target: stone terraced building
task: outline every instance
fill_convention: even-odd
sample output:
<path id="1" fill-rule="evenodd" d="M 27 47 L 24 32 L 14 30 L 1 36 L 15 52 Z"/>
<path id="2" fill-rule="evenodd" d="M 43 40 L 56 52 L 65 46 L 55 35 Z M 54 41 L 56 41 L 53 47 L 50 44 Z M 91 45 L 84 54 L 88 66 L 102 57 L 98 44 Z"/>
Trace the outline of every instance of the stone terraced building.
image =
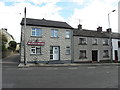
<path id="1" fill-rule="evenodd" d="M 82 62 L 100 62 L 109 61 L 115 60 L 120 61 L 120 51 L 117 49 L 120 48 L 120 44 L 117 43 L 119 42 L 120 43 L 120 34 L 118 33 L 114 33 L 109 29 L 108 29 L 105 31 L 102 30 L 102 27 L 98 27 L 97 30 L 92 30 L 82 29 L 82 25 L 79 24 L 77 29 L 73 28 L 68 24 L 65 22 L 58 21 L 54 21 L 43 19 L 38 19 L 26 18 L 26 24 L 24 23 L 25 21 L 24 17 L 21 22 L 21 63 L 63 63 Z"/>
<path id="2" fill-rule="evenodd" d="M 72 53 L 71 55 L 72 49 L 72 32 L 73 28 L 65 22 L 55 21 L 48 20 L 42 19 L 36 19 L 26 18 L 26 27 L 25 29 L 24 23 L 24 19 L 22 19 L 21 26 L 22 33 L 21 36 L 21 62 L 27 61 L 25 62 L 29 63 L 33 63 L 31 62 L 40 63 L 50 63 L 54 62 L 59 63 L 71 62 L 72 58 Z M 25 57 L 25 61 L 24 59 Z"/>

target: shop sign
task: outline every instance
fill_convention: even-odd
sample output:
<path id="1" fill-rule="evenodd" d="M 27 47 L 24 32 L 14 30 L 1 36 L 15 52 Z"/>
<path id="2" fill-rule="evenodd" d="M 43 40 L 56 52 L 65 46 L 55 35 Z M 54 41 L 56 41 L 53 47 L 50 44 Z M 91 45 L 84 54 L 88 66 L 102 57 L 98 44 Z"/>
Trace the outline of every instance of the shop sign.
<path id="1" fill-rule="evenodd" d="M 28 42 L 27 45 L 33 45 L 40 46 L 44 46 L 45 44 L 45 42 Z"/>

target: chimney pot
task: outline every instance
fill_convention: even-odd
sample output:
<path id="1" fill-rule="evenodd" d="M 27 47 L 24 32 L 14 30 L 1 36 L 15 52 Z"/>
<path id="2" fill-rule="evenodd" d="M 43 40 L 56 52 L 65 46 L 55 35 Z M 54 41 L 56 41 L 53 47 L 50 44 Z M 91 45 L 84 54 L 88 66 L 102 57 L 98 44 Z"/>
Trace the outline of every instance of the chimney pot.
<path id="1" fill-rule="evenodd" d="M 78 26 L 78 30 L 82 29 L 82 25 L 80 23 Z"/>
<path id="2" fill-rule="evenodd" d="M 109 28 L 106 30 L 108 33 L 112 32 L 112 30 L 113 29 Z"/>
<path id="3" fill-rule="evenodd" d="M 102 32 L 102 27 L 99 26 L 97 29 L 98 32 Z"/>

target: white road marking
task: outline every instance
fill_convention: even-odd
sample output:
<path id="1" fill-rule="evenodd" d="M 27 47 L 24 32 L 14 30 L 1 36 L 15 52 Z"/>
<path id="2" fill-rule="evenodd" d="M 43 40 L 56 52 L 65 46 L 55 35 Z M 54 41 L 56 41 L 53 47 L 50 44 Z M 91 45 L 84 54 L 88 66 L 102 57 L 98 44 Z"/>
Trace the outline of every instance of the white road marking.
<path id="1" fill-rule="evenodd" d="M 18 68 L 18 70 L 32 70 L 32 68 L 28 67 L 30 68 Z"/>
<path id="2" fill-rule="evenodd" d="M 72 67 L 67 69 L 73 69 L 71 70 L 79 69 L 76 67 Z"/>
<path id="3" fill-rule="evenodd" d="M 58 70 L 58 68 L 45 68 L 48 70 Z"/>
<path id="4" fill-rule="evenodd" d="M 88 67 L 88 69 L 92 69 L 97 67 Z"/>

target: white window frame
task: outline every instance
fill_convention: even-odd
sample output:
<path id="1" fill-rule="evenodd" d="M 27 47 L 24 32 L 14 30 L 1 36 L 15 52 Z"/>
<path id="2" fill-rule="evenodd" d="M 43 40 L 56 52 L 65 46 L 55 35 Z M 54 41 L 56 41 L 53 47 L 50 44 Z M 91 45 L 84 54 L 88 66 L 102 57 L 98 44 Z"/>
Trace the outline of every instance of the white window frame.
<path id="1" fill-rule="evenodd" d="M 106 39 L 104 38 L 102 41 L 103 45 L 109 45 L 109 39 Z M 107 40 L 107 44 L 106 41 Z"/>
<path id="2" fill-rule="evenodd" d="M 87 58 L 87 50 L 79 50 L 79 57 L 80 59 L 85 58 Z M 85 57 L 81 56 L 81 52 L 84 51 L 85 51 Z"/>
<path id="3" fill-rule="evenodd" d="M 79 37 L 78 40 L 80 45 L 86 45 L 87 43 L 87 37 Z M 85 40 L 85 42 L 84 43 L 80 43 L 80 38 L 86 39 Z"/>
<path id="4" fill-rule="evenodd" d="M 66 46 L 66 55 L 70 55 L 71 54 L 71 50 L 70 46 Z"/>
<path id="5" fill-rule="evenodd" d="M 93 45 L 97 45 L 98 43 L 98 39 L 96 38 L 92 38 L 92 43 Z M 96 41 L 95 42 L 95 40 L 96 40 Z"/>
<path id="6" fill-rule="evenodd" d="M 110 50 L 103 50 L 103 58 L 108 58 L 109 56 L 109 51 Z M 108 51 L 107 54 L 108 52 L 108 55 L 106 55 L 105 51 Z"/>
<path id="7" fill-rule="evenodd" d="M 42 46 L 31 46 L 31 52 L 30 53 L 32 54 L 41 54 L 41 47 Z M 37 48 L 39 48 L 40 50 L 40 52 L 38 53 L 37 52 Z M 35 53 L 32 52 L 32 49 L 35 50 Z"/>
<path id="8" fill-rule="evenodd" d="M 42 29 L 40 28 L 33 28 L 31 30 L 31 36 L 40 37 L 42 37 Z M 34 29 L 35 33 L 35 35 L 33 35 L 33 29 Z M 36 34 L 38 34 L 37 31 L 38 29 L 39 31 L 39 35 Z"/>
<path id="9" fill-rule="evenodd" d="M 51 37 L 53 37 L 57 38 L 58 36 L 58 30 L 56 29 L 52 29 L 51 32 Z"/>
<path id="10" fill-rule="evenodd" d="M 71 34 L 70 30 L 66 30 L 65 33 L 65 38 L 69 39 L 70 37 L 70 32 Z"/>

